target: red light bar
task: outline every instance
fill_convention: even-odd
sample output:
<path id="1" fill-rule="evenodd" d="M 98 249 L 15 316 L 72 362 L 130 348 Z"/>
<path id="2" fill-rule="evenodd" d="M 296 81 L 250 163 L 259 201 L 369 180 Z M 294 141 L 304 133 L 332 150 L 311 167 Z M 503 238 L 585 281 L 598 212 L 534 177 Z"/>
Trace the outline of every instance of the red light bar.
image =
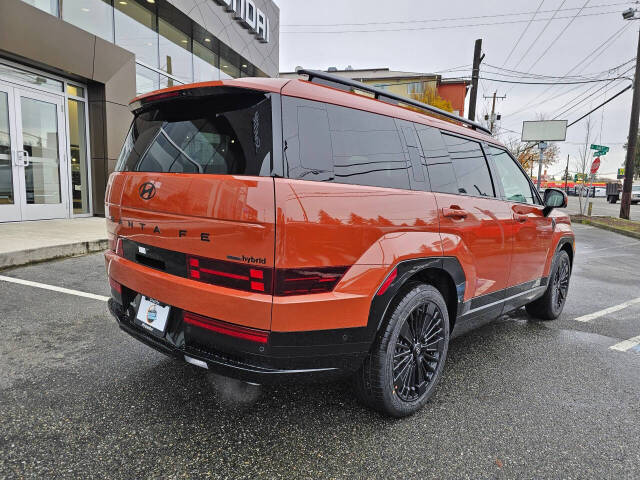
<path id="1" fill-rule="evenodd" d="M 276 278 L 275 295 L 282 296 L 296 295 L 328 292 L 332 291 L 345 274 L 349 267 L 315 267 L 303 268 L 281 269 L 276 270 Z"/>
<path id="2" fill-rule="evenodd" d="M 397 268 L 394 268 L 394 269 L 388 276 L 385 280 L 380 288 L 377 293 L 378 296 L 383 295 L 387 290 L 394 280 L 396 279 L 397 275 Z"/>
<path id="3" fill-rule="evenodd" d="M 269 332 L 265 331 L 231 324 L 186 311 L 182 314 L 184 323 L 218 333 L 258 343 L 266 344 L 268 340 Z"/>

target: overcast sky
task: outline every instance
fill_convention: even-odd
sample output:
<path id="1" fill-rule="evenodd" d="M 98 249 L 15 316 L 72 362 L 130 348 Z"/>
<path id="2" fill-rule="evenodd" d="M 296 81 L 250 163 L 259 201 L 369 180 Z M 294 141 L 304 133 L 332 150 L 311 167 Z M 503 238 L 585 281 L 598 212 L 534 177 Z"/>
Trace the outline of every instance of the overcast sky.
<path id="1" fill-rule="evenodd" d="M 280 53 L 280 71 L 292 71 L 296 66 L 325 69 L 330 66 L 362 68 L 383 67 L 398 70 L 435 73 L 463 66 L 463 70 L 443 72 L 443 77 L 470 76 L 475 38 L 482 38 L 485 57 L 480 76 L 511 81 L 550 81 L 545 79 L 511 77 L 517 74 L 496 70 L 488 65 L 536 75 L 567 76 L 563 81 L 576 81 L 584 77 L 610 78 L 633 75 L 633 63 L 626 63 L 635 57 L 640 21 L 624 21 L 620 13 L 634 3 L 614 0 L 544 0 L 533 22 L 526 27 L 542 0 L 425 1 L 396 0 L 392 2 L 379 0 L 276 0 L 281 12 Z M 506 95 L 507 99 L 498 101 L 497 112 L 502 114 L 501 128 L 521 132 L 522 120 L 535 120 L 537 113 L 552 118 L 578 102 L 583 101 L 559 118 L 573 121 L 629 84 L 630 80 L 558 86 L 510 84 L 481 80 L 478 111 L 484 113 L 484 95 L 490 96 L 496 89 L 499 96 Z M 593 127 L 592 142 L 610 146 L 610 152 L 603 160 L 600 172 L 614 176 L 624 159 L 632 93 L 631 89 L 591 115 Z M 570 157 L 570 171 L 575 170 L 579 144 L 585 141 L 585 120 L 569 128 L 566 142 L 560 143 L 562 160 L 548 170 L 550 174 L 562 174 L 568 153 Z M 354 34 L 354 30 L 378 30 Z M 610 72 L 605 71 L 622 64 L 626 65 Z"/>

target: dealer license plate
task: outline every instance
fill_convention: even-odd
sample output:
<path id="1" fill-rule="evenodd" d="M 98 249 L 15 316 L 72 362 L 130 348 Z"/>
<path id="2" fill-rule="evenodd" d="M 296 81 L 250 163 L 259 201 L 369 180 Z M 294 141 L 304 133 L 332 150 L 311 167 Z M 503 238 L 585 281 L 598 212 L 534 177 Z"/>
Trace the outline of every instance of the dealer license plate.
<path id="1" fill-rule="evenodd" d="M 163 335 L 165 331 L 170 311 L 170 306 L 163 306 L 156 300 L 141 295 L 141 298 L 136 317 L 136 324 L 148 330 L 156 335 Z"/>

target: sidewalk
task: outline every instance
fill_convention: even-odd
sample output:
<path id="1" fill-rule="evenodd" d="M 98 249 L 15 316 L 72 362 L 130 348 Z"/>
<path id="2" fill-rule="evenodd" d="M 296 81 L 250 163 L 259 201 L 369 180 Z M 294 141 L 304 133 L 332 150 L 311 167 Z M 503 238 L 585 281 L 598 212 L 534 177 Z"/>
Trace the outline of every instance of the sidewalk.
<path id="1" fill-rule="evenodd" d="M 101 251 L 107 248 L 107 241 L 105 219 L 97 217 L 36 221 L 28 221 L 16 223 L 0 223 L 0 269 L 40 261 Z"/>

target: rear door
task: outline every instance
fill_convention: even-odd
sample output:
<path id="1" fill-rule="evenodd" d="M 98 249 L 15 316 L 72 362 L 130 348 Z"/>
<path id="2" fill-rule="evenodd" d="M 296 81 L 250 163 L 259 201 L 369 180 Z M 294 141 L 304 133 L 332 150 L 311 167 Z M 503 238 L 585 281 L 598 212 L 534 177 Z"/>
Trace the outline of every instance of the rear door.
<path id="1" fill-rule="evenodd" d="M 227 288 L 213 290 L 204 296 L 202 286 L 176 278 L 175 283 L 181 294 L 162 301 L 224 321 L 264 329 L 270 328 L 272 299 L 269 273 L 274 267 L 275 222 L 274 185 L 270 176 L 273 165 L 272 94 L 239 89 L 195 100 L 170 100 L 155 104 L 136 116 L 110 183 L 107 201 L 111 234 L 123 238 L 124 256 L 128 259 L 171 275 Z"/>
<path id="2" fill-rule="evenodd" d="M 497 198 L 493 180 L 480 143 L 463 137 L 443 133 L 432 127 L 418 125 L 418 134 L 425 155 L 431 188 L 434 193 L 438 207 L 444 254 L 458 257 L 465 271 L 468 282 L 465 295 L 465 300 L 471 300 L 470 308 L 488 312 L 489 306 L 502 299 L 507 285 L 509 263 L 511 256 L 511 244 L 508 231 L 512 216 L 504 202 Z"/>

